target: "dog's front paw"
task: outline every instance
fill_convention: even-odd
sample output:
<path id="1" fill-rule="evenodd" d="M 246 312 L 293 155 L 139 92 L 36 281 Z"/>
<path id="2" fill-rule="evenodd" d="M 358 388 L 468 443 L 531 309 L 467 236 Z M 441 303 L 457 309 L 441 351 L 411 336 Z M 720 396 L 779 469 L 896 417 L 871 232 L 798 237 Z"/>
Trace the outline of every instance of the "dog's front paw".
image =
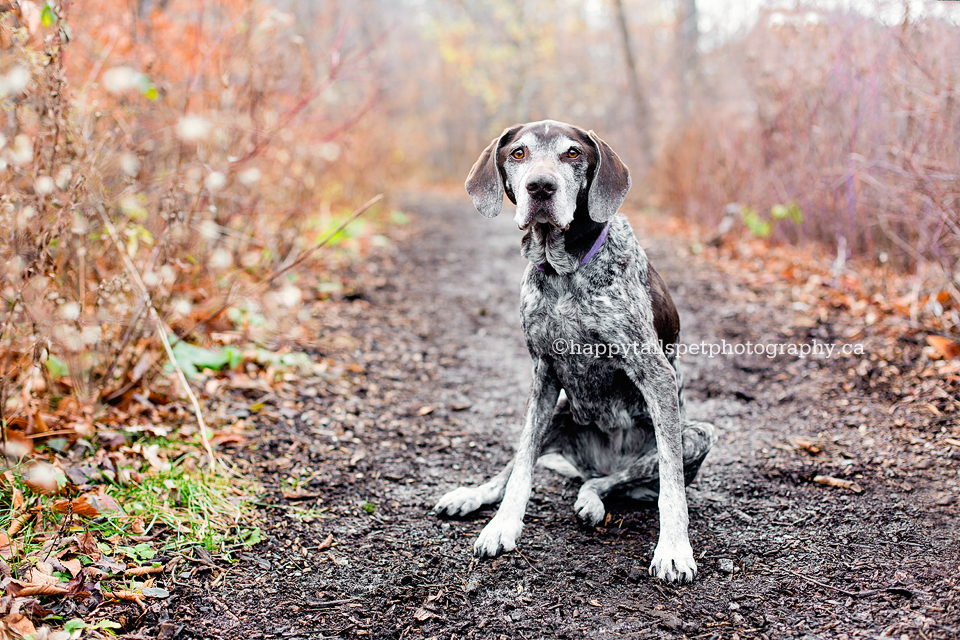
<path id="1" fill-rule="evenodd" d="M 697 573 L 697 566 L 693 556 L 692 548 L 686 539 L 672 544 L 661 541 L 657 545 L 649 571 L 652 576 L 659 577 L 667 582 L 693 582 Z"/>
<path id="2" fill-rule="evenodd" d="M 592 490 L 581 488 L 574 506 L 574 509 L 577 515 L 583 522 L 589 526 L 597 526 L 602 522 L 606 514 L 606 510 L 604 505 L 598 494 Z"/>
<path id="3" fill-rule="evenodd" d="M 523 527 L 522 520 L 502 518 L 497 515 L 483 529 L 474 544 L 474 554 L 479 557 L 494 557 L 503 552 L 511 551 L 515 548 Z"/>
<path id="4" fill-rule="evenodd" d="M 435 506 L 432 511 L 435 515 L 446 514 L 452 516 L 464 516 L 475 511 L 485 504 L 482 490 L 477 487 L 460 487 L 444 495 Z"/>

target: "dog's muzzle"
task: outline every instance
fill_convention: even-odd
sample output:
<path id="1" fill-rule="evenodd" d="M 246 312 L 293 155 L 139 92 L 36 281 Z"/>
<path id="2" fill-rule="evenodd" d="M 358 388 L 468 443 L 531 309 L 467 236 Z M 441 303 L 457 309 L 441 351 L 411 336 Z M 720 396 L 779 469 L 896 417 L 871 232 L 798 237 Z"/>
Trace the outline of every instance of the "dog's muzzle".
<path id="1" fill-rule="evenodd" d="M 532 199 L 538 201 L 544 201 L 552 199 L 558 188 L 558 181 L 555 176 L 548 174 L 537 174 L 529 177 L 526 183 L 526 190 Z"/>
<path id="2" fill-rule="evenodd" d="M 554 197 L 559 187 L 559 179 L 554 175 L 547 173 L 532 174 L 526 181 L 525 186 L 529 199 L 527 215 L 524 221 L 518 225 L 521 230 L 525 230 L 533 223 L 539 223 L 551 226 L 564 232 L 570 225 L 563 226 L 556 220 L 554 208 L 555 206 Z"/>

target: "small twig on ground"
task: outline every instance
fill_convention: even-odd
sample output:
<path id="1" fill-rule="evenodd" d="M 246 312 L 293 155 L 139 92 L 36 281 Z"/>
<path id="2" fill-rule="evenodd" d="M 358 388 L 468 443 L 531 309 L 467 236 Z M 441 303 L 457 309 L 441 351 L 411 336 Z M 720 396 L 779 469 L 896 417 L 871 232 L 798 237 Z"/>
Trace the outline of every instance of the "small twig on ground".
<path id="1" fill-rule="evenodd" d="M 163 565 L 158 565 L 156 566 L 147 566 L 130 568 L 124 571 L 124 575 L 135 576 L 139 576 L 157 573 L 161 573 L 167 568 Z"/>
<path id="2" fill-rule="evenodd" d="M 341 605 L 346 604 L 357 601 L 359 598 L 348 598 L 346 599 L 336 600 L 319 602 L 313 603 L 308 603 L 301 605 L 302 607 L 313 608 L 318 608 Z"/>
<path id="3" fill-rule="evenodd" d="M 812 584 L 836 591 L 845 595 L 856 598 L 865 597 L 877 594 L 885 590 L 864 590 L 857 592 L 852 592 L 821 582 L 816 580 L 805 575 L 788 569 L 787 572 Z"/>
<path id="4" fill-rule="evenodd" d="M 514 551 L 529 565 L 532 570 L 541 575 L 543 575 L 541 571 L 536 567 L 534 565 L 527 557 L 518 550 Z"/>

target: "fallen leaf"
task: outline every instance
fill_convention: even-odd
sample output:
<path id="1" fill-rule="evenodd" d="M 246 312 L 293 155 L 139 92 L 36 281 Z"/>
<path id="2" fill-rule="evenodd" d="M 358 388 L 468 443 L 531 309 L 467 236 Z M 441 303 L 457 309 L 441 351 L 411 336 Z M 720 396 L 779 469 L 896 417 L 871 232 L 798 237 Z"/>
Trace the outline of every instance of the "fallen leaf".
<path id="1" fill-rule="evenodd" d="M 24 436 L 20 432 L 12 431 L 8 428 L 6 435 L 6 441 L 2 446 L 2 452 L 6 457 L 14 460 L 31 456 L 34 450 L 33 444 L 33 440 Z M 12 487 L 13 482 L 11 478 L 10 483 Z"/>
<path id="2" fill-rule="evenodd" d="M 40 412 L 35 412 L 32 416 L 33 421 L 34 425 L 33 432 L 35 434 L 44 433 L 49 431 L 45 421 Z"/>
<path id="3" fill-rule="evenodd" d="M 122 511 L 117 501 L 106 493 L 104 486 L 99 486 L 96 491 L 85 494 L 81 497 L 101 514 L 108 514 Z"/>
<path id="4" fill-rule="evenodd" d="M 85 517 L 97 517 L 104 514 L 120 511 L 118 503 L 110 496 L 106 494 L 102 485 L 97 491 L 84 494 L 72 500 L 62 499 L 54 502 L 54 509 L 62 514 L 70 511 L 74 514 Z"/>
<path id="5" fill-rule="evenodd" d="M 82 568 L 81 560 L 75 558 L 70 560 L 61 560 L 60 562 L 70 573 L 72 577 L 76 577 L 80 572 Z"/>
<path id="6" fill-rule="evenodd" d="M 32 490 L 37 493 L 47 495 L 60 493 L 62 486 L 66 484 L 66 478 L 61 469 L 47 463 L 39 462 L 30 466 L 26 471 L 24 475 L 24 483 Z M 63 483 L 59 482 L 62 478 Z"/>
<path id="7" fill-rule="evenodd" d="M 65 499 L 57 500 L 53 503 L 54 510 L 60 513 L 72 513 L 79 516 L 94 518 L 98 516 L 99 512 L 80 497 L 72 500 Z"/>
<path id="8" fill-rule="evenodd" d="M 3 618 L 3 622 L 13 631 L 22 637 L 32 636 L 36 634 L 37 630 L 33 623 L 26 617 L 18 613 L 13 613 Z"/>
<path id="9" fill-rule="evenodd" d="M 414 618 L 419 621 L 425 621 L 432 618 L 439 618 L 439 616 L 423 607 L 419 607 L 414 614 Z"/>
<path id="10" fill-rule="evenodd" d="M 127 569 L 126 564 L 118 562 L 107 556 L 100 556 L 95 565 L 96 567 L 105 572 L 112 575 L 121 574 Z"/>
<path id="11" fill-rule="evenodd" d="M 18 591 L 16 595 L 20 597 L 35 595 L 60 595 L 68 593 L 68 589 L 54 584 L 28 584 Z"/>
<path id="12" fill-rule="evenodd" d="M 144 521 L 142 517 L 138 516 L 134 518 L 130 525 L 130 531 L 135 535 L 143 535 L 146 530 Z"/>
<path id="13" fill-rule="evenodd" d="M 856 493 L 861 493 L 863 490 L 857 483 L 850 481 L 830 476 L 819 475 L 813 478 L 813 481 L 822 485 L 852 490 Z"/>
<path id="14" fill-rule="evenodd" d="M 948 360 L 955 358 L 960 357 L 960 346 L 954 341 L 944 337 L 935 335 L 928 335 L 926 338 L 927 343 L 937 351 L 941 355 L 943 359 Z"/>
<path id="15" fill-rule="evenodd" d="M 34 512 L 28 512 L 19 515 L 12 519 L 7 531 L 7 535 L 12 537 L 19 533 L 34 516 Z"/>
<path id="16" fill-rule="evenodd" d="M 6 560 L 11 560 L 14 556 L 18 554 L 18 550 L 16 542 L 12 540 L 8 534 L 4 533 L 0 533 L 0 557 Z"/>
<path id="17" fill-rule="evenodd" d="M 247 438 L 239 434 L 225 433 L 221 432 L 214 435 L 210 440 L 211 446 L 216 448 L 226 444 L 242 444 L 247 442 Z"/>
<path id="18" fill-rule="evenodd" d="M 144 594 L 140 591 L 122 590 L 112 591 L 112 592 L 104 590 L 102 593 L 105 598 L 139 602 L 144 598 Z"/>
<path id="19" fill-rule="evenodd" d="M 791 442 L 797 447 L 805 450 L 812 455 L 816 455 L 822 452 L 822 449 L 819 441 L 799 437 L 795 437 Z"/>
<path id="20" fill-rule="evenodd" d="M 90 557 L 95 561 L 99 560 L 102 555 L 100 551 L 95 538 L 90 531 L 87 531 L 81 535 L 77 536 L 77 543 L 80 552 Z"/>
<path id="21" fill-rule="evenodd" d="M 59 585 L 60 583 L 59 579 L 41 570 L 37 567 L 33 567 L 27 574 L 28 582 L 32 585 Z"/>
<path id="22" fill-rule="evenodd" d="M 331 547 L 333 542 L 334 538 L 332 534 L 328 534 L 325 540 L 318 545 L 317 550 L 324 550 Z"/>

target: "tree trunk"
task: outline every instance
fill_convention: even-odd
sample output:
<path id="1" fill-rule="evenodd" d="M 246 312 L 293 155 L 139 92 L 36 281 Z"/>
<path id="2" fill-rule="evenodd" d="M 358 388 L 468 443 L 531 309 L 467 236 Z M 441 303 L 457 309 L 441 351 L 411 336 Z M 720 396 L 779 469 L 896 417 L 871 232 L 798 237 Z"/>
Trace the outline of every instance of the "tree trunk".
<path id="1" fill-rule="evenodd" d="M 636 125 L 642 157 L 647 166 L 651 165 L 653 154 L 652 143 L 650 133 L 650 111 L 647 97 L 641 84 L 622 0 L 614 0 L 615 9 L 623 46 L 624 57 L 627 68 L 631 95 L 634 106 Z"/>
<path id="2" fill-rule="evenodd" d="M 699 83 L 698 37 L 698 16 L 696 0 L 678 0 L 677 25 L 677 41 L 678 47 L 680 106 L 684 116 L 689 115 L 694 94 Z"/>

